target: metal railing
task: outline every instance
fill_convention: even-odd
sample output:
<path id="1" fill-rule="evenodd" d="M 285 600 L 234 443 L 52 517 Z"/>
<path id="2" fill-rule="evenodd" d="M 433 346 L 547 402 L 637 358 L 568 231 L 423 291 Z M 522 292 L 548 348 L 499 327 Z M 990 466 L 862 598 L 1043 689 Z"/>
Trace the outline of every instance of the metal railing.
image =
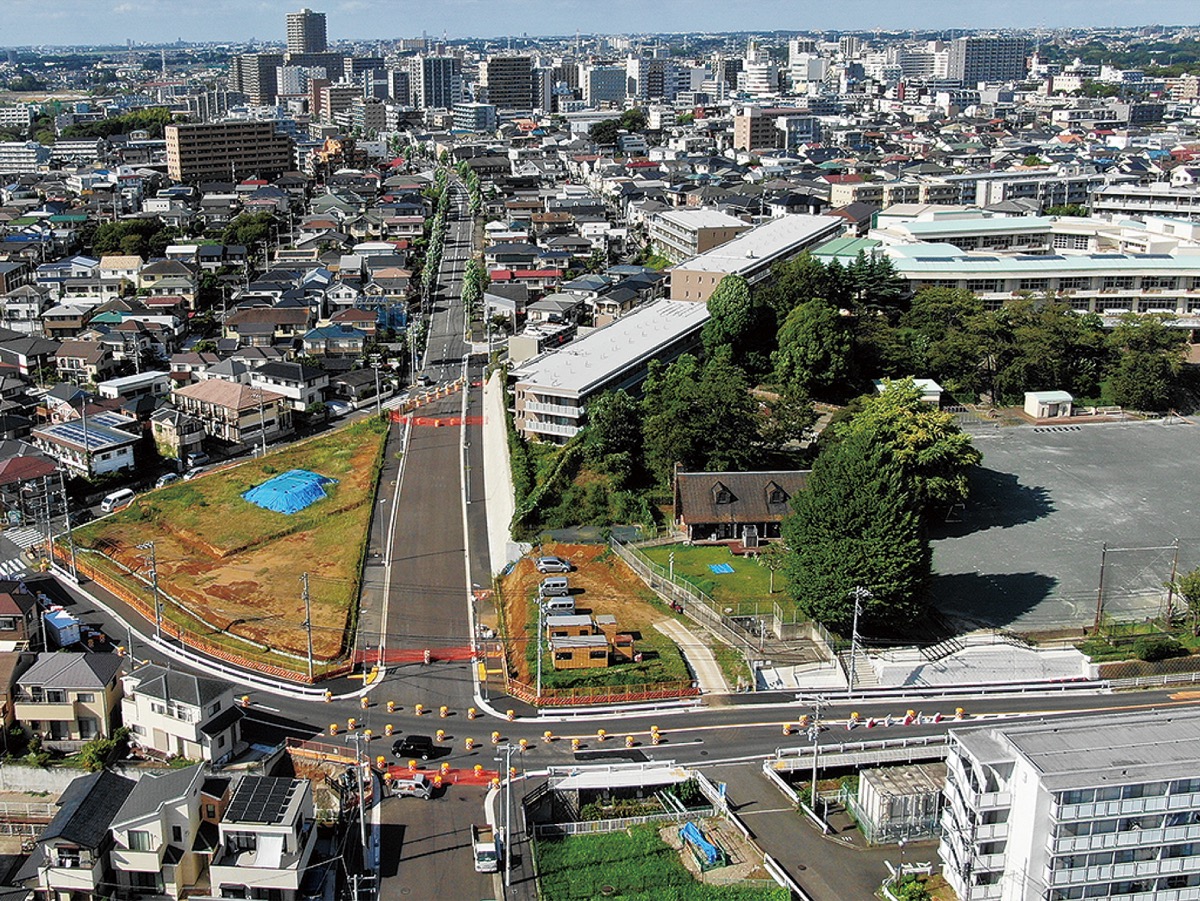
<path id="1" fill-rule="evenodd" d="M 537 824 L 534 828 L 535 837 L 551 837 L 575 835 L 601 834 L 620 831 L 644 824 L 662 822 L 676 822 L 686 819 L 712 817 L 718 812 L 712 806 L 681 811 L 665 811 L 658 813 L 629 817 L 588 821 Z"/>

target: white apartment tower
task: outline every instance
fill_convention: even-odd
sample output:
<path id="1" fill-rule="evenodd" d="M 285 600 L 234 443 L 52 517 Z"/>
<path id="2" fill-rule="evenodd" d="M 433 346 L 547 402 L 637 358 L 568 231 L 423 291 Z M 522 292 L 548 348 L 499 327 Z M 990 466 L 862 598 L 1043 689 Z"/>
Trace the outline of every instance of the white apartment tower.
<path id="1" fill-rule="evenodd" d="M 962 729 L 951 732 L 940 848 L 944 875 L 961 901 L 1071 901 L 1075 899 L 1120 899 L 1124 901 L 1192 901 L 1200 898 L 1200 710 L 1159 710 Z"/>

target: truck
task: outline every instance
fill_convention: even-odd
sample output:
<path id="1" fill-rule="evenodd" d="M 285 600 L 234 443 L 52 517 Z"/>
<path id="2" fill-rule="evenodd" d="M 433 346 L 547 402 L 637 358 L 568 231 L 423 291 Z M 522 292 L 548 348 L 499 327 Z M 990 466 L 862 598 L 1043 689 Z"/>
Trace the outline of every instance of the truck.
<path id="1" fill-rule="evenodd" d="M 474 866 L 476 872 L 489 873 L 497 872 L 499 863 L 499 842 L 493 827 L 489 825 L 478 826 L 472 825 L 472 844 L 474 856 Z"/>

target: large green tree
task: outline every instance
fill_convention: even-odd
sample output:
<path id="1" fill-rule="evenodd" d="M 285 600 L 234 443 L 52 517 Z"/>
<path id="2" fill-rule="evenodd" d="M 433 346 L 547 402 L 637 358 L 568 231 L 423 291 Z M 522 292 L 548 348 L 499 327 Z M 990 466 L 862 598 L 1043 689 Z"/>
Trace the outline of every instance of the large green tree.
<path id="1" fill-rule="evenodd" d="M 734 359 L 754 377 L 762 375 L 767 371 L 772 334 L 773 317 L 752 295 L 749 285 L 743 277 L 731 274 L 723 278 L 706 303 L 711 318 L 703 325 L 702 338 L 706 356 L 712 357 L 723 349 L 728 349 Z"/>
<path id="2" fill-rule="evenodd" d="M 969 470 L 981 461 L 982 455 L 971 443 L 970 436 L 961 431 L 952 414 L 922 401 L 920 391 L 910 378 L 888 382 L 881 393 L 864 399 L 857 413 L 831 426 L 834 441 L 844 441 L 858 437 L 866 437 L 889 451 L 890 458 L 902 472 L 910 495 L 921 512 L 964 501 L 969 492 L 968 477 Z"/>
<path id="3" fill-rule="evenodd" d="M 680 464 L 687 470 L 718 470 L 742 468 L 753 458 L 758 406 L 749 393 L 745 373 L 733 363 L 728 350 L 722 350 L 702 364 L 694 355 L 686 354 L 667 367 L 652 362 L 644 389 L 642 422 L 647 466 L 660 483 L 669 484 L 675 464 Z"/>
<path id="4" fill-rule="evenodd" d="M 796 306 L 787 317 L 778 333 L 778 349 L 773 356 L 776 379 L 790 390 L 805 393 L 821 393 L 844 383 L 848 374 L 851 345 L 850 335 L 838 310 L 823 299 L 813 299 Z"/>
<path id="5" fill-rule="evenodd" d="M 785 565 L 789 591 L 802 611 L 837 631 L 845 632 L 852 622 L 854 603 L 850 591 L 860 586 L 872 593 L 862 612 L 860 626 L 867 628 L 909 621 L 919 612 L 930 567 L 930 552 L 922 532 L 921 520 L 911 483 L 894 457 L 890 447 L 867 432 L 857 432 L 834 444 L 827 445 L 818 456 L 805 489 L 793 499 L 794 512 L 783 524 L 783 536 L 790 553 Z"/>

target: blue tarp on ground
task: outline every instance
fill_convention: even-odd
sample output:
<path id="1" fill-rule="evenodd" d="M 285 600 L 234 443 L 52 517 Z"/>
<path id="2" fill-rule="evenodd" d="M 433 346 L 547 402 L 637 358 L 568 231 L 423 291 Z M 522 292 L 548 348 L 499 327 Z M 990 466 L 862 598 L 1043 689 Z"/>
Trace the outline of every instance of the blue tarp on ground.
<path id="1" fill-rule="evenodd" d="M 263 508 L 288 515 L 293 514 L 326 497 L 324 486 L 328 484 L 334 484 L 337 480 L 306 470 L 291 470 L 278 475 L 242 494 L 243 499 Z"/>
<path id="2" fill-rule="evenodd" d="M 729 574 L 734 572 L 734 568 L 729 564 L 722 563 L 718 564 L 710 564 L 709 567 L 714 574 Z"/>
<path id="3" fill-rule="evenodd" d="M 689 821 L 680 830 L 680 840 L 691 844 L 704 859 L 707 866 L 713 866 L 720 862 L 720 852 L 712 843 L 705 839 L 701 831 L 695 823 Z"/>

